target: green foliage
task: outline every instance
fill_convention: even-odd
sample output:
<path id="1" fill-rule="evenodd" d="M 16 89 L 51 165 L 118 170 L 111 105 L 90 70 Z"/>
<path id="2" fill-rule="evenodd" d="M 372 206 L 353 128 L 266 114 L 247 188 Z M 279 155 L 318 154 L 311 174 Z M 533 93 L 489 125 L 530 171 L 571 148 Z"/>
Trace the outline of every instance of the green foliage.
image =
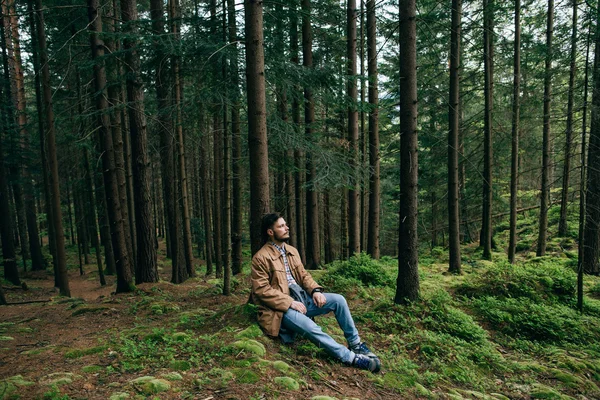
<path id="1" fill-rule="evenodd" d="M 336 261 L 330 264 L 320 280 L 322 284 L 334 291 L 346 291 L 355 287 L 363 286 L 370 287 L 377 287 L 392 286 L 394 279 L 381 263 L 376 260 L 371 259 L 366 253 L 361 253 L 353 255 L 348 261 L 342 260 Z"/>
<path id="2" fill-rule="evenodd" d="M 63 395 L 60 391 L 57 386 L 55 386 L 55 385 L 51 387 L 51 389 L 43 394 L 43 399 L 46 400 L 70 400 L 69 396 L 65 394 Z"/>
<path id="3" fill-rule="evenodd" d="M 576 276 L 573 271 L 556 262 L 546 259 L 536 260 L 523 265 L 512 265 L 507 262 L 500 262 L 476 275 L 458 287 L 458 292 L 471 297 L 490 296 L 505 298 L 516 298 L 523 297 L 536 302 L 542 302 L 547 301 L 569 303 L 574 296 L 576 287 Z"/>
<path id="4" fill-rule="evenodd" d="M 523 339 L 552 343 L 558 343 L 588 344 L 597 343 L 600 339 L 600 321 L 596 318 L 579 314 L 570 307 L 559 304 L 543 304 L 526 297 L 514 298 L 500 298 L 488 296 L 474 299 L 472 303 L 474 308 L 486 321 L 490 322 L 495 329 L 508 335 Z"/>

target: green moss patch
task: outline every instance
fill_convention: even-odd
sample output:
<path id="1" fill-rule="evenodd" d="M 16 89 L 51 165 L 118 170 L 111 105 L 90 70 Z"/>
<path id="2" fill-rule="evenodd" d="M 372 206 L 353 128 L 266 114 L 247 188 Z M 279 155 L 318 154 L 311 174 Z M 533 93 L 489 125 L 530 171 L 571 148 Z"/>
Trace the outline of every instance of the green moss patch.
<path id="1" fill-rule="evenodd" d="M 249 384 L 253 384 L 261 380 L 257 373 L 249 369 L 243 368 L 233 369 L 232 373 L 235 377 L 236 383 Z"/>
<path id="2" fill-rule="evenodd" d="M 280 386 L 288 390 L 296 391 L 300 389 L 300 385 L 295 379 L 288 377 L 276 377 L 274 380 L 275 383 Z"/>
<path id="3" fill-rule="evenodd" d="M 245 340 L 240 340 L 233 343 L 233 347 L 237 349 L 245 351 L 256 355 L 260 357 L 265 356 L 266 352 L 265 346 L 261 343 L 255 340 L 249 339 L 243 339 Z"/>
<path id="4" fill-rule="evenodd" d="M 253 339 L 258 337 L 263 336 L 262 330 L 260 328 L 257 324 L 253 324 L 248 327 L 235 335 L 236 338 L 241 339 L 245 338 L 248 339 Z"/>

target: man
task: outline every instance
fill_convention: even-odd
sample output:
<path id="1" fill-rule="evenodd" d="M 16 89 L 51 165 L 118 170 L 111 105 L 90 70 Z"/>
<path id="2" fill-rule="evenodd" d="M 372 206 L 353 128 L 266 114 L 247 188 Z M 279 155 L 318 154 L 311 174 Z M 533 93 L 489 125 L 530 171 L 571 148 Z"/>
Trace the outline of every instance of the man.
<path id="1" fill-rule="evenodd" d="M 360 339 L 344 296 L 332 293 L 324 293 L 322 288 L 303 267 L 298 251 L 287 243 L 290 236 L 285 220 L 278 214 L 268 214 L 263 217 L 261 229 L 264 245 L 252 258 L 252 299 L 258 307 L 258 320 L 260 325 L 269 336 L 275 337 L 280 336 L 284 342 L 289 341 L 289 333 L 304 335 L 315 344 L 345 364 L 376 373 L 380 370 L 380 361 Z M 311 318 L 326 314 L 333 311 L 348 343 L 348 347 L 341 345 L 323 331 Z"/>

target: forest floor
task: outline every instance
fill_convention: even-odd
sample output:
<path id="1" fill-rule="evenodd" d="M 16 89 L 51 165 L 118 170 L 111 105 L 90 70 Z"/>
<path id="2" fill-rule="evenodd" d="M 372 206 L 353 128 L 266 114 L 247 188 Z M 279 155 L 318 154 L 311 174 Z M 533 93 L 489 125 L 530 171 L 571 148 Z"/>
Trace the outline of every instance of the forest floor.
<path id="1" fill-rule="evenodd" d="M 109 275 L 106 287 L 100 287 L 92 256 L 82 276 L 74 262 L 68 272 L 72 298 L 61 297 L 54 289 L 51 271 L 25 274 L 28 291 L 3 285 L 9 304 L 37 300 L 44 302 L 12 305 L 0 308 L 0 399 L 238 399 L 242 400 L 299 399 L 404 399 L 427 398 L 450 399 L 600 399 L 600 286 L 598 277 L 586 277 L 586 309 L 579 315 L 573 307 L 575 281 L 568 241 L 557 239 L 550 247 L 556 251 L 547 257 L 535 258 L 525 248 L 519 269 L 508 266 L 503 253 L 494 253 L 494 262 L 480 261 L 480 252 L 473 245 L 465 250 L 462 276 L 447 275 L 447 253 L 436 247 L 420 259 L 422 301 L 405 306 L 393 305 L 395 260 L 386 256 L 378 263 L 361 254 L 345 262 L 337 262 L 314 274 L 319 283 L 346 295 L 363 339 L 381 356 L 382 370 L 378 375 L 343 366 L 304 339 L 288 347 L 263 335 L 257 326 L 254 307 L 247 304 L 249 292 L 248 263 L 243 274 L 233 278 L 233 295 L 226 297 L 221 294 L 221 280 L 205 278 L 203 267 L 197 266 L 198 276 L 179 285 L 169 284 L 170 270 L 162 248 L 159 259 L 161 282 L 139 285 L 134 293 L 114 295 L 114 277 Z M 323 328 L 343 343 L 343 336 L 332 316 L 318 318 Z"/>

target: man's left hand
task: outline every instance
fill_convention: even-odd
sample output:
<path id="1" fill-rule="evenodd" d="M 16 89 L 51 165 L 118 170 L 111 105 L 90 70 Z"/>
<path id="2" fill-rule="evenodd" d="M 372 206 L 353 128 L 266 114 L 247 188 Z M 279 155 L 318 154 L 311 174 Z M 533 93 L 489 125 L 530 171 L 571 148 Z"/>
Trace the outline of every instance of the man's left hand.
<path id="1" fill-rule="evenodd" d="M 314 302 L 319 308 L 326 304 L 326 298 L 323 293 L 319 292 L 315 292 L 312 297 Z"/>

